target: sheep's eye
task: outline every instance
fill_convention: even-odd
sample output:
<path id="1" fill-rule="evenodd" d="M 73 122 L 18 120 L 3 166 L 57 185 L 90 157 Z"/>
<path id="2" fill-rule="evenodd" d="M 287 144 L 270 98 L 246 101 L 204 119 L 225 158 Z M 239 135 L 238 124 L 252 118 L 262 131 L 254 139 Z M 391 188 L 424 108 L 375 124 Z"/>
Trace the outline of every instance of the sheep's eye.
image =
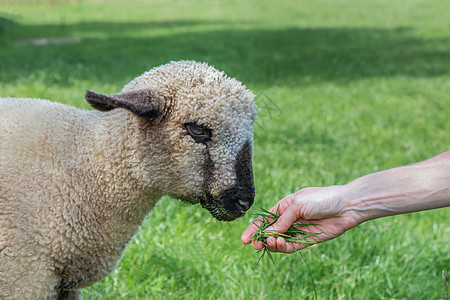
<path id="1" fill-rule="evenodd" d="M 195 123 L 186 123 L 185 126 L 188 133 L 197 143 L 204 143 L 210 140 L 211 136 L 211 130 Z"/>

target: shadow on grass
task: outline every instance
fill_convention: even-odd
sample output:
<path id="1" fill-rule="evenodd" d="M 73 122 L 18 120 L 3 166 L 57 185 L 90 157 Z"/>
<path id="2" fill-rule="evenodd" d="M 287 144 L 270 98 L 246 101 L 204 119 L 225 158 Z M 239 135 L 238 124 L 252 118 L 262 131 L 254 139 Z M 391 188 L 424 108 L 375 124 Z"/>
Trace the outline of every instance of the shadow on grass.
<path id="1" fill-rule="evenodd" d="M 236 29 L 236 24 L 191 22 L 107 23 L 98 22 L 63 25 L 23 25 L 3 19 L 0 37 L 4 41 L 0 51 L 0 81 L 13 82 L 32 76 L 42 77 L 43 82 L 50 84 L 69 85 L 72 79 L 91 80 L 100 84 L 113 83 L 120 87 L 135 76 L 150 68 L 172 60 L 191 59 L 207 62 L 250 85 L 292 85 L 328 81 L 344 82 L 367 77 L 397 76 L 430 77 L 447 74 L 450 67 L 449 39 L 423 39 L 416 36 L 409 28 L 385 29 L 357 28 L 291 28 L 276 30 L 253 29 L 247 30 Z M 30 38 L 65 38 L 72 42 L 33 44 Z"/>

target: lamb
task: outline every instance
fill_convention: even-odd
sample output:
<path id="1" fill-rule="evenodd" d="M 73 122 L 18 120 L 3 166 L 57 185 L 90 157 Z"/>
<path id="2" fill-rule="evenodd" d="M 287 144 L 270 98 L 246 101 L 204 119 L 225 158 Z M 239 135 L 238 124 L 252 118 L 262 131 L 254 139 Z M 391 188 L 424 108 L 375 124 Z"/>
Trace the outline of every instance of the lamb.
<path id="1" fill-rule="evenodd" d="M 131 81 L 118 94 L 106 95 L 88 91 L 85 98 L 95 110 L 83 110 L 46 100 L 21 98 L 0 98 L 0 299 L 82 299 L 81 289 L 107 276 L 116 266 L 130 240 L 162 195 L 167 195 L 192 204 L 200 203 L 218 220 L 231 221 L 245 214 L 253 202 L 255 192 L 252 171 L 253 124 L 256 116 L 254 94 L 238 81 L 204 63 L 180 61 L 154 68 Z"/>

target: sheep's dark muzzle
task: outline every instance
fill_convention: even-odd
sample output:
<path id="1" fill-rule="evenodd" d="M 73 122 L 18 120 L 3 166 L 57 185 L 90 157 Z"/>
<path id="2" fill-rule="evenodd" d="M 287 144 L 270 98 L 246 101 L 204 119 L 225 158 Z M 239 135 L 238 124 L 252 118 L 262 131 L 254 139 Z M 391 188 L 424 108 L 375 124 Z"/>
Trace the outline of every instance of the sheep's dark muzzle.
<path id="1" fill-rule="evenodd" d="M 220 206 L 225 210 L 226 214 L 223 218 L 224 221 L 230 221 L 245 215 L 246 211 L 251 207 L 254 201 L 254 189 L 250 190 L 247 188 L 244 189 L 240 186 L 236 186 L 236 187 L 229 189 L 222 193 L 218 201 L 219 206 Z"/>
<path id="2" fill-rule="evenodd" d="M 208 193 L 204 201 L 201 201 L 202 206 L 209 211 L 217 219 L 223 221 L 231 221 L 244 215 L 247 210 L 251 207 L 254 201 L 255 194 L 255 190 L 253 178 L 252 161 L 252 151 L 250 142 L 247 142 L 239 152 L 235 163 L 236 181 L 235 185 L 232 187 L 223 191 L 218 197 L 214 197 Z"/>
<path id="3" fill-rule="evenodd" d="M 244 194 L 237 188 L 232 188 L 225 191 L 217 198 L 215 198 L 210 195 L 203 201 L 201 201 L 201 205 L 211 213 L 213 217 L 220 221 L 231 221 L 237 218 L 244 216 L 246 212 L 251 206 L 254 200 L 254 193 L 250 194 Z"/>

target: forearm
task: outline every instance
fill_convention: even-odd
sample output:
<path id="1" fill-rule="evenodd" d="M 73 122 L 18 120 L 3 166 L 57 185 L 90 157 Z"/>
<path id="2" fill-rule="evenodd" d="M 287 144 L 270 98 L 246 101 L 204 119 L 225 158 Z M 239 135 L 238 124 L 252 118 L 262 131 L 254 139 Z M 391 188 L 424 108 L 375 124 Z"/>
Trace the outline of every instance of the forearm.
<path id="1" fill-rule="evenodd" d="M 347 204 L 344 210 L 348 210 L 353 212 L 360 223 L 372 219 L 398 214 L 413 212 L 450 206 L 450 151 L 422 162 L 411 165 L 388 170 L 364 176 L 353 181 L 343 187 L 345 196 L 347 199 Z"/>

